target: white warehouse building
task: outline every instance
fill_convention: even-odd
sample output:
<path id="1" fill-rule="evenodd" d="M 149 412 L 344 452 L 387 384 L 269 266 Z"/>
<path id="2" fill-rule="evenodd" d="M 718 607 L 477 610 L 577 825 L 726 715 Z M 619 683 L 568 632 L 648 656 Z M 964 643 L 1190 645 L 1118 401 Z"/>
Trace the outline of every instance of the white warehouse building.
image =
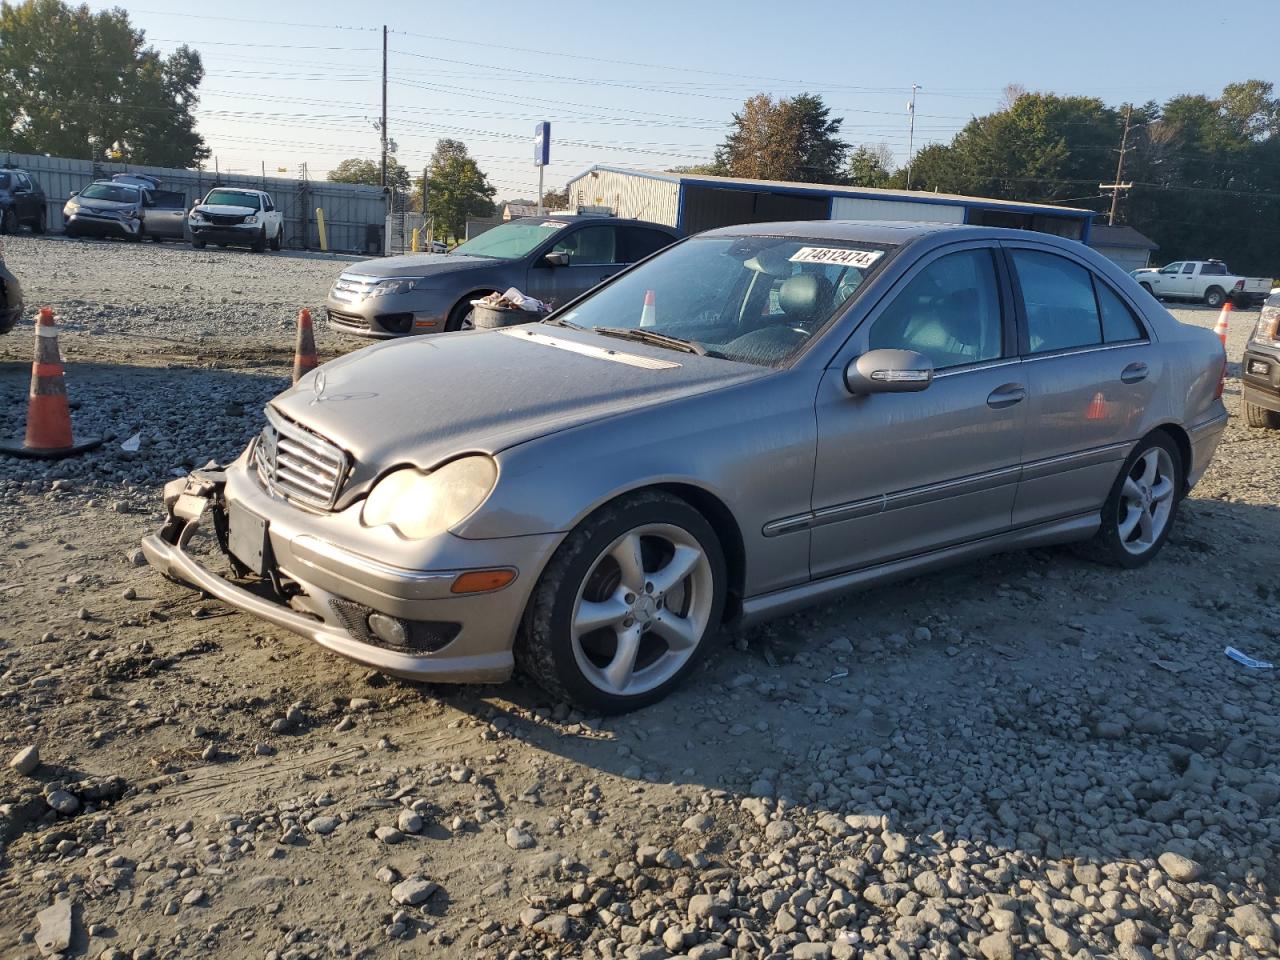
<path id="1" fill-rule="evenodd" d="M 879 220 L 947 222 L 1035 230 L 1088 242 L 1093 210 L 956 195 L 832 185 L 732 178 L 686 173 L 646 171 L 596 165 L 568 182 L 569 208 L 608 207 L 617 216 L 661 223 L 690 234 L 732 224 L 801 220 Z"/>

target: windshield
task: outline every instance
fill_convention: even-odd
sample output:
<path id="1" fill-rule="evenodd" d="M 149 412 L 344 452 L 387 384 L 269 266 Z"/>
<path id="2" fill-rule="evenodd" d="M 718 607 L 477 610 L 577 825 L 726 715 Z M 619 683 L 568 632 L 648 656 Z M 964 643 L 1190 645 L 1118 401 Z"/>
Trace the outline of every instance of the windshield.
<path id="1" fill-rule="evenodd" d="M 80 197 L 84 199 L 98 200 L 121 203 L 135 203 L 139 201 L 140 195 L 139 188 L 110 183 L 92 183 L 81 192 Z"/>
<path id="2" fill-rule="evenodd" d="M 886 246 L 842 241 L 754 236 L 714 236 L 693 238 L 658 255 L 557 317 L 576 326 L 637 330 L 691 341 L 713 356 L 774 367 L 792 357 L 853 297 L 890 248 Z"/>
<path id="3" fill-rule="evenodd" d="M 260 198 L 256 194 L 239 191 L 217 189 L 210 192 L 203 203 L 210 205 L 238 206 L 256 210 L 260 208 Z"/>
<path id="4" fill-rule="evenodd" d="M 556 232 L 569 225 L 565 222 L 552 219 L 540 220 L 535 219 L 510 222 L 493 228 L 478 236 L 465 242 L 454 248 L 454 253 L 495 258 L 506 260 L 517 260 L 523 258 Z"/>

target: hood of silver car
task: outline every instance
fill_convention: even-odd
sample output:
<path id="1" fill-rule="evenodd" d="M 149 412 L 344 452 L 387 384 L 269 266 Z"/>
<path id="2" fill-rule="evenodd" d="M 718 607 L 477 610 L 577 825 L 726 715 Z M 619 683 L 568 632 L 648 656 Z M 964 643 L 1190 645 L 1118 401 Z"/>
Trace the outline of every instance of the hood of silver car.
<path id="1" fill-rule="evenodd" d="M 408 463 L 428 469 L 463 452 L 497 453 L 505 448 L 574 426 L 769 374 L 768 368 L 678 352 L 545 324 L 533 324 L 505 331 L 479 331 L 411 338 L 371 346 L 328 363 L 270 402 L 277 411 L 345 448 L 357 463 L 351 486 L 358 487 L 392 465 Z M 537 337 L 513 335 L 513 331 L 533 331 Z"/>
<path id="2" fill-rule="evenodd" d="M 509 262 L 492 258 L 463 255 L 439 254 L 427 254 L 423 253 L 358 262 L 345 270 L 344 274 L 379 278 L 408 276 L 421 277 L 489 266 L 501 266 Z"/>

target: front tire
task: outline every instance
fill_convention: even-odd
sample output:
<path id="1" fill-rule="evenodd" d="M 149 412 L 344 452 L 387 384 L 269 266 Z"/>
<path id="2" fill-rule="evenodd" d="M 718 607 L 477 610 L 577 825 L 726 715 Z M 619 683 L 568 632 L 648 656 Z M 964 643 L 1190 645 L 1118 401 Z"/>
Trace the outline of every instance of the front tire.
<path id="1" fill-rule="evenodd" d="M 1205 291 L 1204 302 L 1206 306 L 1213 308 L 1220 308 L 1226 299 L 1225 291 L 1222 288 L 1214 286 Z"/>
<path id="2" fill-rule="evenodd" d="M 1172 528 L 1185 486 L 1185 469 L 1180 451 L 1170 437 L 1163 432 L 1155 432 L 1141 441 L 1127 459 L 1102 509 L 1100 529 L 1094 538 L 1083 546 L 1083 552 L 1091 559 L 1113 566 L 1135 568 L 1152 560 L 1164 545 Z"/>
<path id="3" fill-rule="evenodd" d="M 19 222 L 15 211 L 11 208 L 5 210 L 0 218 L 0 234 L 10 235 L 15 234 L 19 231 Z"/>
<path id="4" fill-rule="evenodd" d="M 1143 282 L 1139 284 L 1146 292 L 1154 297 L 1156 296 L 1154 292 L 1153 287 L 1148 283 Z"/>
<path id="5" fill-rule="evenodd" d="M 1245 400 L 1243 404 L 1245 418 L 1247 425 L 1254 428 L 1273 429 L 1280 429 L 1280 414 Z"/>
<path id="6" fill-rule="evenodd" d="M 191 245 L 194 249 L 201 250 L 206 248 L 206 240 L 195 238 L 193 237 L 191 241 Z"/>
<path id="7" fill-rule="evenodd" d="M 687 502 L 661 491 L 647 491 L 623 497 L 597 510 L 569 534 L 548 563 L 531 597 L 514 647 L 517 664 L 550 694 L 592 712 L 621 713 L 661 700 L 695 667 L 719 629 L 725 601 L 726 567 L 720 542 L 707 520 Z"/>
<path id="8" fill-rule="evenodd" d="M 264 231 L 261 231 L 250 246 L 253 253 L 261 253 L 265 251 L 267 246 L 267 239 Z"/>
<path id="9" fill-rule="evenodd" d="M 480 293 L 466 297 L 452 308 L 446 322 L 445 332 L 474 329 L 473 317 L 474 309 L 471 305 L 471 300 L 480 299 L 488 294 Z"/>

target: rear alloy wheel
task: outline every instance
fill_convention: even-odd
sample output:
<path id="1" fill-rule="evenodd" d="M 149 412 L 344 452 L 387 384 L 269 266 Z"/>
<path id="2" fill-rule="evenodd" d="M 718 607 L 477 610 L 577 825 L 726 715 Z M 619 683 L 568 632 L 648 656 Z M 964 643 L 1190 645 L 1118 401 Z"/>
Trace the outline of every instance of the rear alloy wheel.
<path id="1" fill-rule="evenodd" d="M 1127 568 L 1139 567 L 1154 558 L 1167 540 L 1182 497 L 1184 472 L 1181 454 L 1171 439 L 1163 431 L 1151 435 L 1139 443 L 1126 462 L 1102 510 L 1100 529 L 1094 539 L 1084 546 L 1086 554 L 1099 561 Z"/>
<path id="2" fill-rule="evenodd" d="M 1280 414 L 1245 400 L 1243 406 L 1246 422 L 1249 427 L 1272 429 L 1280 429 Z"/>
<path id="3" fill-rule="evenodd" d="M 1209 288 L 1204 295 L 1204 302 L 1206 306 L 1217 309 L 1221 307 L 1226 298 L 1225 292 L 1219 287 L 1214 286 Z"/>
<path id="4" fill-rule="evenodd" d="M 661 700 L 691 670 L 719 627 L 724 604 L 726 568 L 718 538 L 703 516 L 685 501 L 657 491 L 628 496 L 597 511 L 569 535 L 548 564 L 531 599 L 516 647 L 517 663 L 549 692 L 589 710 L 616 714 Z"/>

